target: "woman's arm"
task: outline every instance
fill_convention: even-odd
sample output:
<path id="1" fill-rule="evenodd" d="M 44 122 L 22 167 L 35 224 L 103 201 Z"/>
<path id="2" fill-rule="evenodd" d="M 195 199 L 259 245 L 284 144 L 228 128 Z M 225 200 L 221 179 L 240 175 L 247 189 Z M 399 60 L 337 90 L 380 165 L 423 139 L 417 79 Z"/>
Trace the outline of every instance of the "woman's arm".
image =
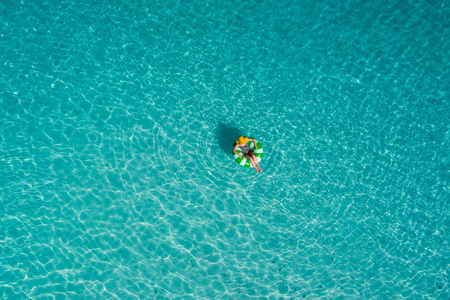
<path id="1" fill-rule="evenodd" d="M 235 152 L 242 160 L 242 157 L 236 150 L 239 145 L 235 145 L 234 149 L 233 150 L 234 154 Z"/>
<path id="2" fill-rule="evenodd" d="M 255 150 L 257 150 L 257 144 L 255 140 L 253 139 L 248 138 L 248 141 L 253 141 L 253 142 L 255 145 Z"/>

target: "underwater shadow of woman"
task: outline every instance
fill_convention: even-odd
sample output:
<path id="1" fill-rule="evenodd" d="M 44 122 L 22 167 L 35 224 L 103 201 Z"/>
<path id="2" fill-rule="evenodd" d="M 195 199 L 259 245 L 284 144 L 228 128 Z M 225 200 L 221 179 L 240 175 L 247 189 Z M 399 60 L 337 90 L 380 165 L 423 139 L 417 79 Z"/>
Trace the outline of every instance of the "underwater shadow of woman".
<path id="1" fill-rule="evenodd" d="M 242 135 L 241 130 L 240 130 L 236 128 L 227 126 L 227 125 L 221 122 L 218 125 L 216 132 L 216 136 L 217 142 L 219 146 L 227 155 L 231 155 L 234 145 L 235 142 L 238 137 Z"/>

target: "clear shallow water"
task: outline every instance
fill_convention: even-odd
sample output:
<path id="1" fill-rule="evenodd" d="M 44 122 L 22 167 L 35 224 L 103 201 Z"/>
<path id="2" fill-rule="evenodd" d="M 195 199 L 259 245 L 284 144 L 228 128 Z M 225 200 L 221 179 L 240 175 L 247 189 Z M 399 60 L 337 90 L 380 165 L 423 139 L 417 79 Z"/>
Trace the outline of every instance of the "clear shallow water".
<path id="1" fill-rule="evenodd" d="M 175 2 L 91 3 L 87 1 L 52 3 L 8 1 L 0 3 L 0 79 L 1 83 L 0 188 L 0 297 L 8 299 L 40 298 L 195 299 L 319 299 L 341 298 L 346 299 L 449 299 L 449 156 L 450 10 L 448 2 L 317 2 L 193 2 L 186 4 Z M 264 144 L 263 174 L 240 167 L 230 158 L 231 143 L 241 134 L 255 136 Z"/>

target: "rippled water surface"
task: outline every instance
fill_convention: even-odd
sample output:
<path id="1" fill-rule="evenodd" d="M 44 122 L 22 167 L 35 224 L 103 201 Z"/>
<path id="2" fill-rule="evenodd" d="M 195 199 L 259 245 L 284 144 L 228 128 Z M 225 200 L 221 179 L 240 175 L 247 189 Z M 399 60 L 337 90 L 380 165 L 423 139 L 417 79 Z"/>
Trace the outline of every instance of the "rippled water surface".
<path id="1" fill-rule="evenodd" d="M 254 299 L 448 299 L 450 295 L 449 194 L 450 5 L 448 1 L 230 1 L 5 1 L 0 6 L 0 299 L 10 299 Z M 231 156 L 232 143 L 241 135 L 255 136 L 264 146 L 263 173 L 238 166 Z"/>

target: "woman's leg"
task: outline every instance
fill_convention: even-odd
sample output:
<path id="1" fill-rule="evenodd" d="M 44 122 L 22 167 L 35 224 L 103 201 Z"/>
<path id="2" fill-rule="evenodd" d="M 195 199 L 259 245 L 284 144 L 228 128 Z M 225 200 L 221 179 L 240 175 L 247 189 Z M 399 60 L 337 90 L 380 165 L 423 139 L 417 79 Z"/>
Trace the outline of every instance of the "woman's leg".
<path id="1" fill-rule="evenodd" d="M 263 171 L 262 170 L 260 166 L 259 165 L 258 159 L 257 159 L 255 155 L 254 159 L 255 163 L 259 169 L 259 172 Z"/>
<path id="2" fill-rule="evenodd" d="M 254 161 L 253 157 L 249 154 L 245 153 L 244 155 L 249 161 L 250 159 L 250 161 L 252 165 L 258 173 L 259 171 Z"/>
<path id="3" fill-rule="evenodd" d="M 251 150 L 247 153 L 250 155 L 252 164 L 255 168 L 258 171 L 256 172 L 261 172 L 261 168 L 260 167 L 257 159 L 255 155 L 253 150 Z"/>
<path id="4" fill-rule="evenodd" d="M 257 159 L 255 155 L 254 157 L 253 155 L 254 163 L 258 168 L 259 169 L 258 172 L 261 172 L 261 167 L 260 167 Z"/>

